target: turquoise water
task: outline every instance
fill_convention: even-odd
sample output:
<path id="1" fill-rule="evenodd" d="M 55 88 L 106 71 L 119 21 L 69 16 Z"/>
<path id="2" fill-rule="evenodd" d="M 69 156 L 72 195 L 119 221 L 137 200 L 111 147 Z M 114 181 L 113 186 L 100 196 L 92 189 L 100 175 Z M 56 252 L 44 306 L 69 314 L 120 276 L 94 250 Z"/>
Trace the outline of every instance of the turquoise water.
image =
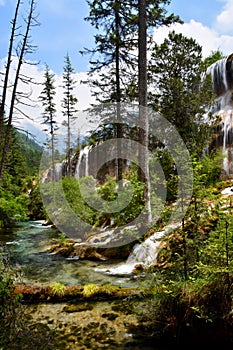
<path id="1" fill-rule="evenodd" d="M 120 261 L 103 261 L 99 262 L 84 260 L 72 260 L 66 259 L 60 256 L 48 253 L 48 249 L 53 242 L 53 239 L 58 237 L 59 232 L 54 228 L 42 225 L 42 223 L 37 221 L 29 221 L 31 222 L 23 223 L 13 230 L 0 231 L 0 243 L 4 246 L 4 250 L 9 257 L 10 262 L 20 274 L 20 282 L 35 285 L 48 284 L 55 281 L 68 285 L 81 285 L 90 283 L 94 283 L 102 285 L 109 283 L 124 287 L 138 287 L 140 282 L 133 276 L 115 276 L 105 273 L 105 271 L 118 265 Z"/>

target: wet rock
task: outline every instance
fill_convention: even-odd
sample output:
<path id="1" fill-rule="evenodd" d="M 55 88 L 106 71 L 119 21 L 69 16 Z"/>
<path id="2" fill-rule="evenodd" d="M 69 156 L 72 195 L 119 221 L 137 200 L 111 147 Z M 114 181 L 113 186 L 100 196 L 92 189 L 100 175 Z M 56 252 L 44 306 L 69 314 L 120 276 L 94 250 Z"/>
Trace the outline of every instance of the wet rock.
<path id="1" fill-rule="evenodd" d="M 68 305 L 63 308 L 63 311 L 68 313 L 79 312 L 90 310 L 94 309 L 92 308 L 94 307 L 90 304 L 86 303 L 82 303 L 80 304 L 76 304 Z"/>
<path id="2" fill-rule="evenodd" d="M 83 243 L 79 243 L 76 241 L 70 239 L 62 243 L 53 244 L 49 249 L 49 253 L 54 254 L 58 254 L 62 256 L 67 259 L 81 259 L 79 260 L 86 259 L 96 261 L 102 261 L 110 259 L 127 259 L 130 253 L 135 242 L 128 244 L 115 247 L 102 247 L 97 244 L 94 246 L 94 241 L 90 243 L 87 241 Z M 95 235 L 98 237 L 98 234 Z"/>
<path id="3" fill-rule="evenodd" d="M 52 319 L 50 319 L 46 322 L 49 324 L 53 324 L 54 322 L 54 320 Z"/>
<path id="4" fill-rule="evenodd" d="M 101 315 L 102 317 L 107 319 L 111 321 L 116 319 L 119 315 L 115 313 L 105 313 Z"/>
<path id="5" fill-rule="evenodd" d="M 131 272 L 136 273 L 140 273 L 144 271 L 144 266 L 141 264 L 136 264 L 134 267 L 133 271 Z"/>
<path id="6" fill-rule="evenodd" d="M 56 329 L 56 350 L 83 350 L 110 349 L 112 350 L 121 349 L 122 342 L 128 341 L 127 335 L 129 332 L 125 326 L 125 322 L 127 323 L 127 327 L 129 326 L 138 324 L 136 315 L 129 314 L 124 312 L 126 308 L 122 306 L 122 312 L 118 308 L 117 312 L 112 311 L 113 302 L 105 301 L 99 302 L 88 302 L 66 303 L 61 303 L 57 304 L 53 303 L 47 303 L 28 306 L 31 315 L 36 322 L 39 318 L 40 322 L 44 322 L 51 329 Z M 93 308 L 91 309 L 83 310 L 83 312 L 75 311 L 71 311 L 70 307 L 83 307 L 89 305 Z M 50 322 L 51 319 L 55 320 L 51 325 Z M 121 303 L 119 301 L 118 307 Z M 114 302 L 114 306 L 117 306 Z"/>

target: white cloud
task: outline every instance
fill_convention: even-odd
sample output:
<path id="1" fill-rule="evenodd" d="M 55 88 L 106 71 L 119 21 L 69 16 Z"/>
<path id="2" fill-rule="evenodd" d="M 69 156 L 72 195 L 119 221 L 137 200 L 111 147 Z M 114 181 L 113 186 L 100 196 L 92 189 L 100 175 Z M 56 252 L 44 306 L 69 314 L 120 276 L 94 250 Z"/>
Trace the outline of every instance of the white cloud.
<path id="1" fill-rule="evenodd" d="M 216 21 L 215 26 L 218 30 L 221 33 L 225 32 L 223 33 L 233 34 L 232 18 L 233 8 L 233 0 L 224 0 L 224 2 L 226 2 L 225 6 L 224 6 L 222 11 L 217 17 Z"/>
<path id="2" fill-rule="evenodd" d="M 175 32 L 180 33 L 188 37 L 194 38 L 197 42 L 197 43 L 201 45 L 203 49 L 203 57 L 207 56 L 212 52 L 210 51 L 215 51 L 219 49 L 225 55 L 231 54 L 233 51 L 233 35 L 226 35 L 220 34 L 215 30 L 203 25 L 203 24 L 192 19 L 189 23 L 179 24 L 175 24 L 169 27 L 161 27 L 155 30 L 154 35 L 154 40 L 159 44 L 161 44 L 171 30 L 175 30 Z"/>
<path id="3" fill-rule="evenodd" d="M 32 129 L 34 125 L 34 130 L 38 129 L 38 132 L 44 129 L 42 114 L 43 110 L 39 98 L 40 94 L 43 88 L 44 76 L 44 71 L 41 66 L 24 64 L 21 73 L 25 76 L 32 77 L 37 84 L 23 84 L 20 82 L 18 87 L 18 91 L 24 91 L 24 93 L 31 92 L 30 99 L 33 101 L 32 106 L 22 105 L 17 106 L 31 119 L 31 121 L 22 115 L 18 114 L 15 110 L 14 124 L 19 127 Z M 80 130 L 82 134 L 91 128 L 89 124 L 84 118 L 85 113 L 81 112 L 88 108 L 95 101 L 91 94 L 90 88 L 86 85 L 80 83 L 81 80 L 85 80 L 87 77 L 87 73 L 83 72 L 75 73 L 74 80 L 78 82 L 74 90 L 74 94 L 78 99 L 77 108 L 79 112 L 78 114 Z M 55 74 L 55 83 L 56 91 L 55 100 L 57 112 L 57 120 L 59 127 L 64 119 L 62 114 L 61 103 L 63 98 L 62 79 L 62 75 Z M 0 62 L 0 71 L 4 73 L 4 58 Z M 16 65 L 16 58 L 12 63 L 12 68 L 11 72 L 13 72 Z M 9 107 L 10 99 L 10 94 L 8 94 L 7 103 Z M 12 73 L 10 77 L 11 82 L 15 78 L 13 73 Z"/>

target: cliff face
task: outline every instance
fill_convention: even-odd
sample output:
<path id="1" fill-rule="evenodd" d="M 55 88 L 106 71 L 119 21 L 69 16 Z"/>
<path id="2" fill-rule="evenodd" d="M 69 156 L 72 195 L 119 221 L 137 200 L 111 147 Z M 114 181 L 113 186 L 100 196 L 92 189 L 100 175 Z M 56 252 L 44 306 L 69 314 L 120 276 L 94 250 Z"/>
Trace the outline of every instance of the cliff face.
<path id="1" fill-rule="evenodd" d="M 216 62 L 209 67 L 206 74 L 211 74 L 213 85 L 213 90 L 217 97 L 215 105 L 213 106 L 213 110 L 214 115 L 220 117 L 220 121 L 216 129 L 213 141 L 210 148 L 216 147 L 222 150 L 224 156 L 223 163 L 223 169 L 226 176 L 233 175 L 233 54 Z"/>

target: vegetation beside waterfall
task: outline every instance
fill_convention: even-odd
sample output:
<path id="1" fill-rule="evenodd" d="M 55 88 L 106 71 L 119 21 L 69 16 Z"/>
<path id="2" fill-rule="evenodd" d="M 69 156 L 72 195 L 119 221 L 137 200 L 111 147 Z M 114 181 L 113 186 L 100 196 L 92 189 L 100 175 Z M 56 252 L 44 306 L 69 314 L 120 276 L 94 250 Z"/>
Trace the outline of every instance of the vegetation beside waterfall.
<path id="1" fill-rule="evenodd" d="M 206 67 L 222 57 L 218 50 L 203 61 L 200 45 L 194 40 L 171 32 L 166 40 L 160 45 L 149 46 L 151 57 L 149 65 L 140 49 L 139 28 L 140 18 L 136 1 L 88 1 L 90 13 L 87 19 L 98 30 L 107 14 L 107 20 L 102 28 L 103 32 L 96 35 L 96 48 L 87 52 L 101 55 L 92 64 L 90 79 L 93 87 L 102 90 L 97 99 L 103 102 L 140 101 L 140 90 L 148 90 L 148 96 L 144 96 L 143 107 L 148 102 L 154 113 L 158 112 L 176 128 L 190 153 L 194 180 L 191 201 L 179 227 L 163 236 L 157 258 L 150 266 L 136 265 L 133 272 L 135 277 L 143 275 L 143 283 L 139 285 L 139 293 L 126 293 L 119 287 L 90 284 L 68 288 L 56 280 L 44 290 L 21 286 L 21 294 L 15 295 L 19 279 L 6 260 L 2 249 L 0 257 L 0 348 L 33 349 L 52 348 L 51 339 L 54 335 L 50 328 L 28 323 L 23 312 L 22 302 L 26 295 L 36 295 L 36 300 L 59 301 L 65 297 L 80 297 L 84 300 L 126 296 L 128 301 L 136 300 L 133 311 L 139 321 L 138 328 L 150 334 L 153 339 L 180 342 L 198 338 L 214 343 L 220 339 L 220 343 L 232 344 L 233 246 L 232 193 L 224 194 L 223 189 L 232 188 L 232 180 L 222 169 L 222 154 L 214 147 L 205 152 L 213 138 L 220 119 L 210 112 L 215 98 L 210 77 L 203 78 Z M 121 125 L 120 114 L 117 114 L 117 124 L 107 122 L 106 116 L 102 118 L 98 129 L 91 132 L 85 140 L 87 146 L 94 146 L 116 137 L 146 144 L 153 157 L 149 157 L 148 168 L 155 168 L 158 160 L 164 173 L 154 173 L 149 180 L 143 181 L 136 162 L 129 165 L 121 160 L 109 162 L 105 170 L 100 168 L 96 181 L 93 176 L 83 176 L 78 182 L 72 168 L 73 162 L 76 167 L 82 150 L 79 139 L 74 146 L 70 140 L 77 100 L 72 92 L 75 81 L 72 77 L 73 71 L 68 54 L 65 58 L 63 81 L 65 91 L 62 103 L 67 136 L 65 154 L 66 171 L 56 179 L 56 166 L 61 166 L 60 157 L 55 151 L 57 122 L 56 113 L 54 75 L 46 64 L 41 100 L 44 110 L 44 119 L 50 139 L 51 161 L 50 177 L 54 181 L 39 184 L 38 170 L 43 149 L 26 136 L 16 131 L 13 126 L 17 95 L 26 98 L 16 88 L 25 51 L 34 49 L 28 43 L 28 33 L 34 18 L 35 1 L 31 1 L 31 11 L 26 22 L 26 33 L 19 45 L 19 64 L 14 85 L 9 114 L 5 105 L 12 51 L 10 46 L 5 84 L 1 98 L 0 133 L 0 230 L 4 232 L 19 222 L 36 219 L 50 220 L 56 216 L 55 224 L 61 232 L 53 252 L 58 252 L 66 258 L 75 257 L 76 243 L 91 240 L 93 233 L 98 242 L 98 232 L 107 228 L 117 228 L 133 222 L 145 208 L 145 192 L 150 195 L 153 221 L 144 235 L 133 236 L 134 227 L 129 233 L 134 237 L 126 247 L 118 247 L 126 259 L 134 243 L 140 243 L 153 234 L 164 229 L 177 205 L 179 173 L 166 141 L 146 132 L 142 135 L 142 124 Z M 167 14 L 164 7 L 169 1 L 151 1 L 147 4 L 144 34 L 151 26 L 166 25 L 179 21 L 178 17 Z M 87 256 L 83 251 L 83 258 L 107 259 L 113 257 L 113 251 L 107 251 Z M 16 22 L 21 1 L 18 1 L 10 44 L 18 37 Z M 80 240 L 69 242 L 62 228 L 68 224 L 72 234 Z M 43 198 L 56 197 L 54 203 L 47 202 L 46 213 L 40 191 L 43 190 Z M 144 63 L 147 70 L 145 78 L 140 77 L 140 68 Z M 81 220 L 78 225 L 72 220 L 75 213 Z M 139 227 L 148 227 L 148 221 L 142 219 Z M 92 75 L 97 71 L 101 80 L 95 80 Z M 139 55 L 131 54 L 128 49 L 139 51 Z M 116 314 L 102 316 L 113 320 Z M 70 307 L 65 310 L 71 313 L 77 309 Z M 122 211 L 116 209 L 127 202 Z M 118 191 L 120 187 L 124 188 L 121 197 Z M 68 205 L 63 206 L 64 194 Z M 101 114 L 97 107 L 93 113 Z M 86 232 L 86 222 L 91 228 Z M 82 328 L 79 337 L 84 337 Z M 123 180 L 120 186 L 116 180 Z M 138 1 L 142 6 L 146 1 Z"/>

